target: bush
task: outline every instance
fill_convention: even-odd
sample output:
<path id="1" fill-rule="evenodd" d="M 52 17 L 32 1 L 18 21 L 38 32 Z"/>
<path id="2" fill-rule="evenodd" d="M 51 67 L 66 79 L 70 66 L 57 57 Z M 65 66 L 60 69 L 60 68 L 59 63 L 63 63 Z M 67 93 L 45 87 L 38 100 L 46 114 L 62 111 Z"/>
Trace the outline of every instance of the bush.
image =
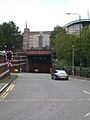
<path id="1" fill-rule="evenodd" d="M 64 69 L 70 76 L 72 73 L 72 68 L 68 63 L 67 65 L 67 61 L 66 61 L 62 59 L 62 61 L 61 59 L 58 63 L 58 67 L 56 68 L 60 69 Z"/>
<path id="2" fill-rule="evenodd" d="M 82 71 L 82 76 L 85 77 L 90 78 L 90 68 L 83 68 Z"/>
<path id="3" fill-rule="evenodd" d="M 72 73 L 72 67 L 70 66 L 65 66 L 64 69 L 70 76 Z"/>

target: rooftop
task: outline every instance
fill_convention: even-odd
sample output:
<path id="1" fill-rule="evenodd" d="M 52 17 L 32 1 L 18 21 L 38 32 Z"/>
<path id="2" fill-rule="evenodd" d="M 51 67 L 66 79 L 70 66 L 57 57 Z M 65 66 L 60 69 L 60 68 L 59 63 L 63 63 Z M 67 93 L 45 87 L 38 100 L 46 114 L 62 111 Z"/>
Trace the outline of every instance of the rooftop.
<path id="1" fill-rule="evenodd" d="M 75 20 L 65 25 L 64 26 L 64 27 L 68 27 L 75 24 L 79 24 L 80 21 L 79 20 Z M 90 23 L 90 19 L 81 19 L 81 23 L 86 22 Z"/>

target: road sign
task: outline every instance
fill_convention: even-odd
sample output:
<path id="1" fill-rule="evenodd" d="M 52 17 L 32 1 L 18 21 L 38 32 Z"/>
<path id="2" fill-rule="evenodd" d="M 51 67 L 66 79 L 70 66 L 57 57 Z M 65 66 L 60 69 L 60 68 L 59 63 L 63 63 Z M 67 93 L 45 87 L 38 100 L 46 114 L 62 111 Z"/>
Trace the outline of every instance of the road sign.
<path id="1" fill-rule="evenodd" d="M 10 67 L 8 68 L 12 67 L 12 63 L 10 62 L 9 61 L 7 66 Z"/>
<path id="2" fill-rule="evenodd" d="M 6 51 L 6 59 L 7 61 L 10 60 L 8 61 L 13 60 L 13 52 L 11 51 Z"/>

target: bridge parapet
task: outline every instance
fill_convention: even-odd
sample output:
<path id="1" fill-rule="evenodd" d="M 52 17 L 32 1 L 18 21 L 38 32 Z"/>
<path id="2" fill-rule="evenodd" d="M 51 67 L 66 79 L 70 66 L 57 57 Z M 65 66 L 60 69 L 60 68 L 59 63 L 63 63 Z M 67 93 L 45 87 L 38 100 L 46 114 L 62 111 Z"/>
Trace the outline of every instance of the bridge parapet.
<path id="1" fill-rule="evenodd" d="M 4 54 L 0 54 L 0 79 L 10 76 L 10 72 L 15 72 L 15 68 L 16 70 L 17 68 L 18 72 L 25 72 L 26 70 L 26 56 L 22 55 L 17 55 L 13 56 L 13 60 L 8 61 L 7 59 L 6 61 L 6 55 Z"/>
<path id="2" fill-rule="evenodd" d="M 5 54 L 4 53 L 0 53 L 0 79 L 4 78 L 10 75 L 10 71 L 7 66 L 8 66 L 8 62 L 5 61 Z"/>

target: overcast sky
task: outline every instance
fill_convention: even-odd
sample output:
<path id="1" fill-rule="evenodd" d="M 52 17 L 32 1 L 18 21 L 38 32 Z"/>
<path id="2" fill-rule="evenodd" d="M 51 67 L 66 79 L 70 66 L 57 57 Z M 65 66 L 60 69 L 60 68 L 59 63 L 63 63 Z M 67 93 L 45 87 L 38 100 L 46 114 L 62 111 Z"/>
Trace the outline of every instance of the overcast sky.
<path id="1" fill-rule="evenodd" d="M 82 19 L 87 19 L 88 17 L 88 12 L 90 9 L 90 0 L 0 0 L 0 23 L 2 24 L 4 22 L 14 21 L 14 22 L 19 28 L 19 30 L 23 32 L 27 20 L 27 24 L 31 31 L 49 31 L 53 30 L 56 25 L 63 26 L 69 22 L 70 22 L 79 18 L 78 15 L 66 15 L 67 12 L 78 13 L 80 14 Z"/>

